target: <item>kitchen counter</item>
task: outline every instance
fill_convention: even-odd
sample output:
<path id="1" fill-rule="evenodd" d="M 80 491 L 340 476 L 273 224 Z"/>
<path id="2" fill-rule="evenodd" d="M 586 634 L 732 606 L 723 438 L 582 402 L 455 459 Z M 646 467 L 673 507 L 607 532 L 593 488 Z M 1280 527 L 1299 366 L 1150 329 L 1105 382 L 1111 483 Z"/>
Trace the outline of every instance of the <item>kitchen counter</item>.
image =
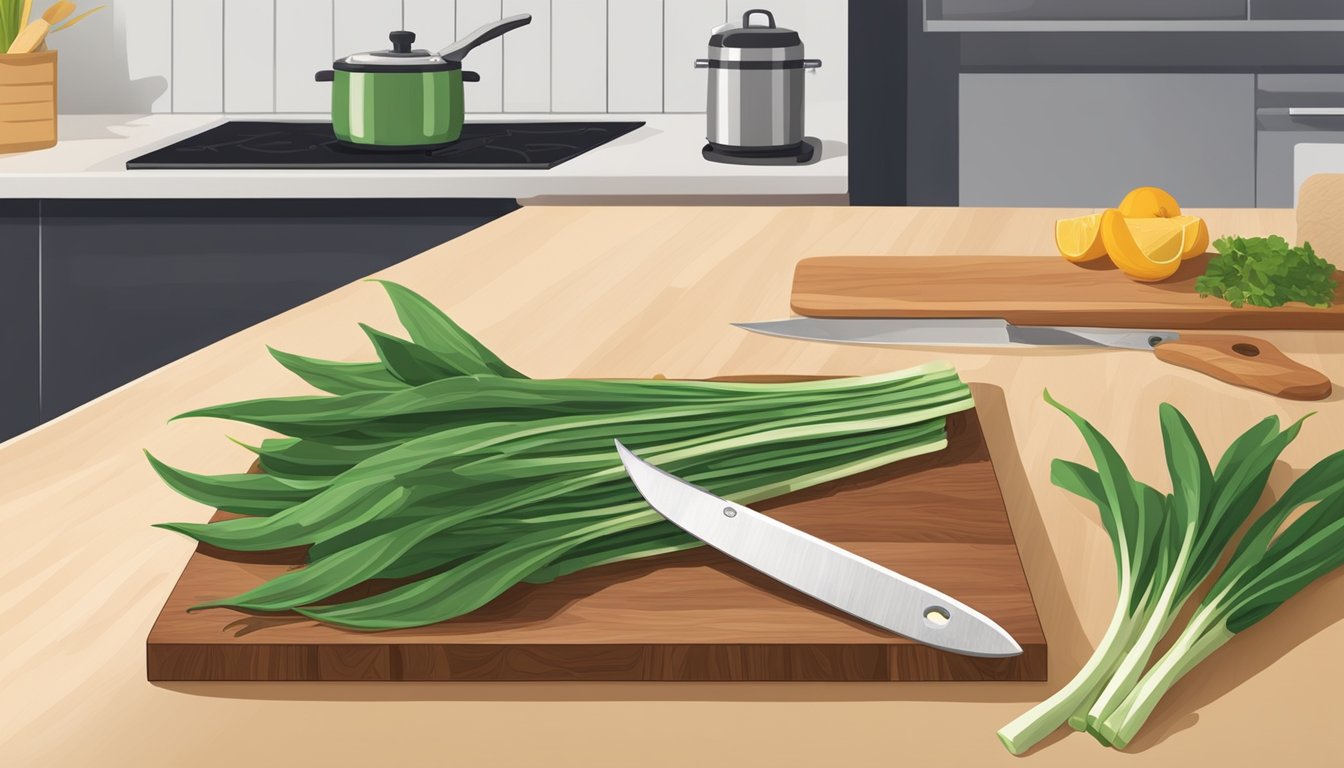
<path id="1" fill-rule="evenodd" d="M 713 163 L 700 157 L 705 135 L 703 114 L 599 115 L 470 114 L 468 121 L 645 120 L 646 126 L 548 170 L 225 170 L 125 170 L 126 161 L 229 120 L 315 120 L 316 115 L 226 115 L 185 114 L 123 115 L 60 115 L 58 145 L 46 150 L 0 156 L 0 198 L 498 198 L 624 196 L 750 196 L 845 195 L 849 186 L 845 114 L 816 109 L 807 115 L 808 134 L 822 139 L 821 157 L 806 165 L 761 167 Z"/>
<path id="2" fill-rule="evenodd" d="M 1235 388 L 1135 352 L 1107 350 L 902 350 L 801 343 L 738 332 L 728 321 L 786 316 L 792 267 L 801 257 L 831 253 L 1051 254 L 1054 219 L 1085 211 L 1048 209 L 530 207 L 380 273 L 422 292 L 513 365 L 536 377 L 704 377 L 725 374 L 868 374 L 947 358 L 966 379 L 1002 390 L 980 408 L 1028 578 L 1051 647 L 1048 683 L 469 683 L 453 684 L 235 683 L 149 684 L 145 678 L 145 636 L 193 548 L 187 539 L 148 526 L 161 520 L 207 520 L 211 511 L 177 496 L 156 479 L 140 450 L 197 472 L 236 472 L 251 460 L 226 434 L 251 443 L 261 431 L 214 420 L 167 421 L 197 405 L 310 391 L 269 358 L 265 345 L 306 355 L 351 360 L 372 358 L 357 321 L 393 331 L 398 325 L 382 290 L 366 282 L 351 284 L 164 367 L 0 447 L 0 605 L 0 764 L 13 765 L 420 764 L 448 759 L 466 765 L 668 766 L 735 764 L 885 766 L 894 764 L 978 766 L 1015 764 L 995 738 L 996 729 L 1069 680 L 1102 635 L 1115 601 L 1111 548 L 1094 509 L 1049 484 L 1053 457 L 1089 461 L 1082 440 L 1065 418 L 1041 401 L 1044 387 L 1110 435 L 1140 478 L 1165 478 L 1157 417 L 1158 403 L 1171 401 L 1185 412 L 1212 453 L 1220 453 L 1235 434 L 1269 413 L 1288 420 L 1315 411 L 1273 475 L 1272 489 L 1340 445 L 1344 418 L 1344 348 L 1337 333 L 1266 332 L 1261 335 L 1338 383 L 1327 402 L 1294 403 Z M 1081 733 L 1053 737 L 1030 758 L 1033 766 L 1325 764 L 1339 755 L 1334 691 L 1344 678 L 1344 574 L 1336 572 L 1215 654 L 1170 694 L 1126 755 L 1104 749 Z M 1293 235 L 1294 215 L 1288 210 L 1201 210 L 1214 233 Z"/>

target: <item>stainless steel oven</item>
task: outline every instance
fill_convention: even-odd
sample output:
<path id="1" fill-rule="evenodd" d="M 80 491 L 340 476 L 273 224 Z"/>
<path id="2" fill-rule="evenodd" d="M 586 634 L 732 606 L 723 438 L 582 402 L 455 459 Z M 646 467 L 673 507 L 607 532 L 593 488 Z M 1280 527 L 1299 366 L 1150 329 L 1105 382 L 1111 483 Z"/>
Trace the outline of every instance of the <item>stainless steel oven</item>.
<path id="1" fill-rule="evenodd" d="M 1256 101 L 1256 207 L 1294 207 L 1296 194 L 1294 167 L 1295 146 L 1300 143 L 1324 143 L 1344 145 L 1344 74 L 1262 74 L 1257 76 Z"/>

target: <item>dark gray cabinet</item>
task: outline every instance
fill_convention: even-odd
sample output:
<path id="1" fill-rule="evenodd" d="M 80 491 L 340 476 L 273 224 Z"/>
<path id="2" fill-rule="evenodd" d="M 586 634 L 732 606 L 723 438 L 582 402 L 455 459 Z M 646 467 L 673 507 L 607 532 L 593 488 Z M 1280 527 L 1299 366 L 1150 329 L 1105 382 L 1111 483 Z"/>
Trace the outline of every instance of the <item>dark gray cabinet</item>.
<path id="1" fill-rule="evenodd" d="M 1253 207 L 1255 203 L 1255 90 L 1253 74 L 1037 73 L 963 73 L 959 82 L 959 193 L 962 206 L 1053 206 L 1108 207 L 1116 205 L 1129 188 L 1154 184 L 1170 190 L 1182 204 L 1194 207 Z"/>
<path id="2" fill-rule="evenodd" d="M 35 217 L 0 216 L 0 235 L 6 235 L 3 259 L 3 353 L 20 364 L 7 366 L 2 384 L 5 403 L 18 403 L 0 422 L 0 438 L 19 432 L 224 337 L 464 233 L 518 207 L 512 200 L 201 200 L 188 201 L 48 200 L 18 203 L 15 212 L 40 215 L 40 236 Z M 11 249 L 9 238 L 16 242 L 32 248 Z"/>
<path id="3" fill-rule="evenodd" d="M 38 205 L 36 201 L 0 200 L 0 441 L 36 425 L 40 418 L 39 275 L 39 250 Z"/>

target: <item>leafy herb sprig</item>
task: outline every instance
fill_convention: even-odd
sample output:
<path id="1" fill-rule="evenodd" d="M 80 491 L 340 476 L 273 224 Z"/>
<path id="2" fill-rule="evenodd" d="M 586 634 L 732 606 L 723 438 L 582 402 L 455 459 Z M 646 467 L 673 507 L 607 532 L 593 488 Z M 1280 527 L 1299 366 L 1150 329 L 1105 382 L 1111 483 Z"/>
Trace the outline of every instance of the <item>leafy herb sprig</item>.
<path id="1" fill-rule="evenodd" d="M 1264 307 L 1276 307 L 1291 302 L 1300 302 L 1316 307 L 1327 307 L 1332 303 L 1337 289 L 1334 266 L 1316 254 L 1309 243 L 1293 248 L 1280 236 L 1264 237 L 1223 237 L 1213 243 L 1219 254 L 1211 259 L 1204 275 L 1196 279 L 1195 288 L 1201 296 L 1213 296 L 1225 299 L 1236 308 L 1247 304 Z"/>

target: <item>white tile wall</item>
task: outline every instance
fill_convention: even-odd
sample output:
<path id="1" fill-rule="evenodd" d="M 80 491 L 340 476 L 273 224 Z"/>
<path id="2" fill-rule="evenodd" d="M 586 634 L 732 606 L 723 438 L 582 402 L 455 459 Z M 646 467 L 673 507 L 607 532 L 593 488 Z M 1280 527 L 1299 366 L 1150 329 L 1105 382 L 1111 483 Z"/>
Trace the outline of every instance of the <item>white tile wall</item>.
<path id="1" fill-rule="evenodd" d="M 172 8 L 172 90 L 173 112 L 220 112 L 223 108 L 224 82 L 224 0 L 174 0 Z"/>
<path id="2" fill-rule="evenodd" d="M 467 86 L 465 97 L 471 111 L 476 112 L 496 113 L 503 111 L 503 39 L 495 39 L 472 50 L 464 61 L 464 69 L 478 73 L 481 81 Z M 503 17 L 503 0 L 456 0 L 456 21 L 457 37 L 465 37 L 478 28 Z M 427 49 L 438 50 L 449 44 L 453 40 L 446 40 L 441 43 L 428 43 L 434 36 L 434 30 L 423 30 Z"/>
<path id="3" fill-rule="evenodd" d="M 608 10 L 607 66 L 607 112 L 660 112 L 663 108 L 663 0 L 611 0 Z M 656 83 L 658 87 L 649 87 L 649 83 Z"/>
<path id="4" fill-rule="evenodd" d="M 465 67 L 481 74 L 481 82 L 467 85 L 468 109 L 473 112 L 700 112 L 705 108 L 705 71 L 693 69 L 693 59 L 704 56 L 710 29 L 756 5 L 771 8 L 780 25 L 800 30 L 809 57 L 823 59 L 823 68 L 808 77 L 808 102 L 843 102 L 847 97 L 847 3 L 836 0 L 106 0 L 112 9 L 52 38 L 52 48 L 68 47 L 62 54 L 61 109 L 68 112 L 327 112 L 331 86 L 313 81 L 313 72 L 330 67 L 334 56 L 387 47 L 387 33 L 400 27 L 417 32 L 416 46 L 436 50 L 488 21 L 523 12 L 533 13 L 533 23 L 472 51 Z"/>
<path id="5" fill-rule="evenodd" d="M 330 67 L 333 59 L 333 0 L 277 0 L 275 8 L 275 92 L 276 112 L 329 112 L 331 103 L 330 84 L 313 81 L 315 72 Z"/>
<path id="6" fill-rule="evenodd" d="M 607 92 L 607 0 L 551 0 L 553 14 L 551 39 L 553 67 L 551 73 L 552 109 L 557 112 L 596 113 L 606 112 Z"/>
<path id="7" fill-rule="evenodd" d="M 504 112 L 549 112 L 552 108 L 552 45 L 554 36 L 552 30 L 552 0 L 503 0 L 503 17 L 529 12 L 533 17 L 532 23 L 508 33 L 502 38 L 504 61 L 503 85 L 504 91 Z M 467 90 L 467 103 L 471 104 L 472 92 Z"/>
<path id="8" fill-rule="evenodd" d="M 224 31 L 224 54 L 223 109 L 228 112 L 269 112 L 275 109 L 275 0 L 225 0 Z"/>
<path id="9" fill-rule="evenodd" d="M 709 31 L 726 20 L 726 2 L 722 0 L 665 0 L 663 11 L 664 41 L 663 50 L 663 112 L 704 112 L 706 107 L 707 71 L 694 69 L 694 59 L 706 57 Z"/>

